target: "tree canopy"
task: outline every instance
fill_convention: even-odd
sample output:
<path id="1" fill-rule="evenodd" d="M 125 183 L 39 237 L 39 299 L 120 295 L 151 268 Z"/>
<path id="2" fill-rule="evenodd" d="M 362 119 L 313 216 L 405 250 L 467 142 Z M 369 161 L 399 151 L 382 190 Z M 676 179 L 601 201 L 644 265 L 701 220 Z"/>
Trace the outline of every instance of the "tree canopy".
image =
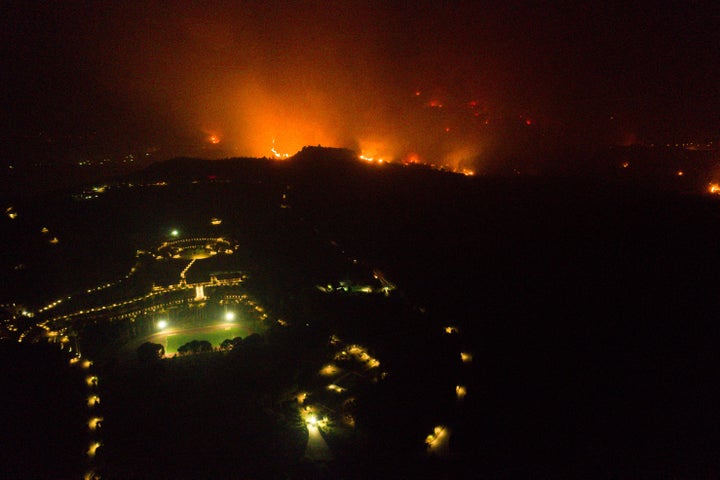
<path id="1" fill-rule="evenodd" d="M 178 352 L 182 355 L 209 352 L 213 351 L 212 345 L 209 341 L 203 340 L 193 340 L 177 348 Z"/>
<path id="2" fill-rule="evenodd" d="M 165 350 L 163 345 L 149 342 L 145 342 L 138 347 L 137 351 L 138 359 L 142 362 L 148 362 L 160 359 L 164 354 Z"/>

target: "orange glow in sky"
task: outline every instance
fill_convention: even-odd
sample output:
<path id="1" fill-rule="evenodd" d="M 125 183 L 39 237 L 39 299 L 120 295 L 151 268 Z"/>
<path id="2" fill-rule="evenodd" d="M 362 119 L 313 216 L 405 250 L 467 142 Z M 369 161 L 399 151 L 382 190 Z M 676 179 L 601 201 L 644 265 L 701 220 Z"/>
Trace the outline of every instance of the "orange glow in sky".
<path id="1" fill-rule="evenodd" d="M 410 61 L 385 50 L 385 42 L 394 38 L 386 17 L 370 8 L 362 18 L 338 16 L 337 12 L 355 12 L 342 2 L 324 11 L 296 12 L 292 7 L 278 7 L 289 15 L 276 17 L 276 9 L 262 2 L 237 8 L 236 14 L 211 12 L 194 4 L 186 10 L 148 7 L 149 11 L 168 16 L 168 31 L 147 30 L 134 25 L 132 34 L 123 34 L 111 50 L 112 60 L 99 83 L 115 88 L 118 78 L 130 78 L 119 87 L 119 96 L 144 104 L 162 106 L 162 132 L 168 139 L 157 139 L 164 156 L 187 155 L 226 157 L 289 158 L 306 146 L 344 147 L 374 161 L 424 163 L 460 172 L 461 168 L 485 172 L 479 152 L 488 155 L 490 144 L 503 133 L 501 121 L 496 129 L 486 127 L 482 122 L 509 117 L 495 91 L 484 84 L 484 78 L 472 76 L 470 82 L 453 82 L 446 68 L 435 69 L 423 64 L 426 58 L 418 53 Z M 253 11 L 259 18 L 272 17 L 276 22 L 271 30 L 259 22 L 251 21 Z M 349 41 L 349 32 L 362 31 L 366 42 Z M 139 8 L 134 14 L 147 14 Z M 354 18 L 345 26 L 345 18 Z"/>
<path id="2" fill-rule="evenodd" d="M 638 10 L 591 8 L 519 8 L 500 2 L 378 2 L 351 0 L 340 2 L 193 1 L 177 0 L 173 2 L 112 2 L 105 8 L 74 8 L 74 2 L 42 2 L 40 7 L 11 9 L 12 15 L 1 15 L 8 45 L 14 45 L 3 67 L 6 110 L 15 112 L 8 123 L 20 134 L 26 126 L 38 131 L 51 127 L 62 134 L 99 131 L 96 137 L 110 148 L 128 144 L 166 158 L 174 156 L 258 157 L 293 154 L 308 145 L 347 148 L 366 156 L 363 138 L 381 139 L 386 148 L 377 155 L 398 163 L 413 152 L 426 163 L 445 167 L 446 157 L 462 149 L 481 156 L 458 160 L 482 173 L 540 149 L 545 151 L 607 143 L 628 145 L 652 143 L 673 132 L 674 138 L 717 135 L 717 110 L 706 96 L 716 85 L 713 75 L 693 75 L 678 83 L 677 71 L 717 71 L 716 27 L 702 8 L 687 7 L 646 9 L 647 25 L 655 25 L 652 36 L 636 26 Z M 37 116 L 19 112 L 40 111 L 62 106 L 36 128 Z M 662 53 L 656 62 L 637 62 L 637 52 Z M 667 98 L 682 98 L 683 102 L 667 102 Z M 617 95 L 608 98 L 609 85 Z"/>
<path id="3" fill-rule="evenodd" d="M 412 164 L 420 163 L 420 158 L 418 154 L 416 153 L 409 153 L 405 158 L 405 163 Z"/>

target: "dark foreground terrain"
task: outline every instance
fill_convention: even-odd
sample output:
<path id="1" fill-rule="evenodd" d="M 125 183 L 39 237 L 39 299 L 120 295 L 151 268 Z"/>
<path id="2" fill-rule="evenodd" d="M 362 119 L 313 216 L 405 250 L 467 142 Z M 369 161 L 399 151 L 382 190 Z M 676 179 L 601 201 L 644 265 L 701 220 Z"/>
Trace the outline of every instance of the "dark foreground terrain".
<path id="1" fill-rule="evenodd" d="M 344 161 L 340 151 L 284 163 L 179 160 L 157 165 L 117 184 L 167 182 L 167 187 L 116 188 L 88 203 L 50 195 L 15 207 L 39 226 L 47 224 L 70 248 L 62 256 L 38 240 L 39 257 L 27 253 L 21 242 L 35 227 L 3 223 L 14 240 L 3 253 L 9 292 L 31 301 L 127 269 L 135 249 L 155 241 L 175 223 L 200 232 L 210 216 L 224 218 L 222 229 L 241 243 L 239 254 L 251 275 L 247 287 L 275 315 L 291 322 L 278 336 L 268 332 L 261 350 L 250 355 L 209 354 L 204 358 L 162 360 L 156 365 L 127 367 L 111 361 L 101 371 L 109 378 L 106 405 L 106 477 L 201 478 L 204 471 L 231 478 L 423 478 L 707 478 L 720 475 L 720 364 L 718 306 L 720 279 L 720 204 L 711 197 L 659 191 L 627 181 L 529 177 L 483 178 L 391 165 L 382 169 Z M 325 435 L 336 459 L 324 465 L 301 460 L 307 431 L 292 406 L 292 393 L 318 384 L 317 371 L 331 356 L 326 339 L 332 334 L 367 346 L 389 373 L 379 384 L 353 386 L 358 404 L 352 433 Z M 377 268 L 399 288 L 388 297 L 320 293 L 314 286 L 344 279 L 367 282 Z M 426 457 L 424 439 L 438 423 L 452 429 L 449 457 Z M 458 403 L 454 386 L 466 385 L 468 395 Z M 461 363 L 460 351 L 473 353 L 472 363 Z M 19 255 L 27 268 L 12 271 Z M 460 333 L 443 333 L 452 324 Z"/>

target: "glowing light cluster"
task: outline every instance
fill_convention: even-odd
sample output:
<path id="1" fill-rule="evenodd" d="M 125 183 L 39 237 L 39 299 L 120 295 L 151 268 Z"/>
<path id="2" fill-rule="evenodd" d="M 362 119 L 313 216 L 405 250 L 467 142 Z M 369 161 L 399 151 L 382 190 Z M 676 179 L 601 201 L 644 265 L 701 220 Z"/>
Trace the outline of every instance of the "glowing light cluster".
<path id="1" fill-rule="evenodd" d="M 280 160 L 289 158 L 290 155 L 287 153 L 281 153 L 276 150 L 275 145 L 275 140 L 273 137 L 272 142 L 272 144 L 271 151 L 275 159 L 280 159 Z"/>
<path id="2" fill-rule="evenodd" d="M 327 364 L 320 370 L 320 374 L 324 376 L 331 376 L 337 374 L 340 370 L 336 365 L 332 364 Z"/>
<path id="3" fill-rule="evenodd" d="M 430 445 L 431 444 L 436 441 L 436 440 L 442 433 L 445 427 L 441 426 L 437 426 L 433 428 L 433 433 L 427 436 L 425 442 Z"/>
<path id="4" fill-rule="evenodd" d="M 379 361 L 368 354 L 365 348 L 356 344 L 352 344 L 347 349 L 336 354 L 335 359 L 338 360 L 346 360 L 350 357 L 353 357 L 360 362 L 365 364 L 368 369 L 379 367 L 380 363 Z"/>
<path id="5" fill-rule="evenodd" d="M 89 447 L 87 453 L 87 455 L 91 458 L 95 456 L 97 449 L 101 446 L 101 442 L 93 442 Z"/>
<path id="6" fill-rule="evenodd" d="M 90 430 L 95 430 L 100 426 L 102 421 L 103 421 L 103 417 L 92 417 L 88 422 L 88 426 Z"/>
<path id="7" fill-rule="evenodd" d="M 358 158 L 367 162 L 371 163 L 375 162 L 379 163 L 383 163 L 385 160 L 382 158 L 377 158 L 370 156 L 368 156 L 361 154 Z"/>
<path id="8" fill-rule="evenodd" d="M 427 446 L 427 453 L 432 455 L 441 456 L 447 456 L 450 452 L 449 448 L 450 430 L 447 426 L 443 425 L 434 426 L 433 433 L 427 436 L 425 440 Z"/>
<path id="9" fill-rule="evenodd" d="M 316 428 L 318 427 L 323 428 L 327 428 L 329 420 L 327 416 L 319 417 L 317 414 L 315 407 L 311 405 L 306 405 L 301 411 L 301 416 L 304 420 L 307 426 Z"/>
<path id="10" fill-rule="evenodd" d="M 417 164 L 422 163 L 420 157 L 417 153 L 412 153 L 412 152 L 407 154 L 404 160 L 405 164 Z"/>

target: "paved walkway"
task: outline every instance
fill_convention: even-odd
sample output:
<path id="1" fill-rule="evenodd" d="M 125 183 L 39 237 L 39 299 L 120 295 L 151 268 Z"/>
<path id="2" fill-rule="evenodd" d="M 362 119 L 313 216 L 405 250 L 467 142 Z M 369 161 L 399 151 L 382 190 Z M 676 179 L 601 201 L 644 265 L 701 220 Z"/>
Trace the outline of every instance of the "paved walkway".
<path id="1" fill-rule="evenodd" d="M 307 426 L 309 435 L 305 454 L 305 458 L 314 461 L 329 461 L 333 458 L 329 448 L 316 425 L 312 425 L 308 424 Z"/>

